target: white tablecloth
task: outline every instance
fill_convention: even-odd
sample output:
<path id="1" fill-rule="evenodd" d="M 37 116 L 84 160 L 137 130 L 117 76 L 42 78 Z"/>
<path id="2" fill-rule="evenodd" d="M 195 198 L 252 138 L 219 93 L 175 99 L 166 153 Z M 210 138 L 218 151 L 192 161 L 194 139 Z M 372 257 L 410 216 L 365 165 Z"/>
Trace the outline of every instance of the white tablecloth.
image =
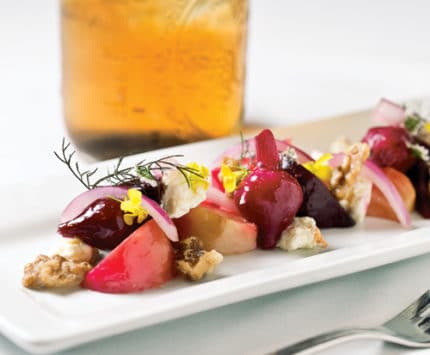
<path id="1" fill-rule="evenodd" d="M 330 0 L 315 2 L 276 0 L 253 0 L 251 8 L 247 92 L 247 120 L 272 125 L 280 125 L 370 107 L 382 96 L 400 100 L 430 95 L 430 48 L 428 44 L 430 3 L 426 0 L 372 1 L 352 1 Z M 209 354 L 260 354 L 271 351 L 280 346 L 323 331 L 347 325 L 375 326 L 394 314 L 429 287 L 430 255 L 425 256 L 337 279 L 237 304 L 82 346 L 65 353 L 78 355 L 101 354 L 164 354 L 168 353 Z M 24 181 L 58 173 L 58 164 L 52 157 L 52 150 L 56 149 L 64 133 L 61 118 L 58 0 L 0 0 L 0 160 L 3 166 L 0 185 L 8 184 L 11 180 Z M 388 346 L 376 341 L 360 341 L 332 349 L 325 354 L 409 354 L 408 350 Z M 0 336 L 0 353 L 17 355 L 25 353 Z M 415 351 L 414 355 L 430 351 Z"/>

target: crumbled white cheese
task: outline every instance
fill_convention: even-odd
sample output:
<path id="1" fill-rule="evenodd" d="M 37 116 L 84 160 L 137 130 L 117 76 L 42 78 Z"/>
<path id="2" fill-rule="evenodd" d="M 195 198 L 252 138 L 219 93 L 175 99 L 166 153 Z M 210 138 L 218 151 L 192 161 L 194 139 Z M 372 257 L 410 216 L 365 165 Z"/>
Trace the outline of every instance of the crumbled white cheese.
<path id="1" fill-rule="evenodd" d="M 94 253 L 95 249 L 88 245 L 84 243 L 78 238 L 61 238 L 62 241 L 56 253 L 57 254 L 69 260 L 80 262 L 87 262 L 91 263 L 94 257 Z"/>
<path id="2" fill-rule="evenodd" d="M 319 150 L 312 150 L 310 153 L 311 158 L 315 160 L 315 161 L 321 158 L 324 154 L 324 153 Z"/>
<path id="3" fill-rule="evenodd" d="M 158 181 L 156 179 L 152 179 L 144 177 L 142 177 L 141 175 L 140 180 L 144 185 L 145 183 L 151 186 L 152 187 L 157 187 L 158 185 Z"/>
<path id="4" fill-rule="evenodd" d="M 353 191 L 351 201 L 350 199 L 349 204 L 346 208 L 356 223 L 362 223 L 366 215 L 367 208 L 370 202 L 372 189 L 372 184 L 369 180 L 359 177 L 353 186 Z"/>
<path id="5" fill-rule="evenodd" d="M 407 146 L 413 153 L 415 155 L 420 159 L 426 162 L 429 162 L 430 158 L 428 149 L 422 145 L 418 144 L 415 144 L 407 142 Z"/>
<path id="6" fill-rule="evenodd" d="M 161 203 L 163 207 L 171 218 L 178 218 L 188 213 L 193 208 L 197 206 L 206 199 L 206 191 L 204 187 L 200 186 L 195 189 L 189 187 L 185 178 L 177 169 L 172 169 L 165 172 L 162 179 L 162 183 L 166 186 Z"/>
<path id="7" fill-rule="evenodd" d="M 347 151 L 348 149 L 352 144 L 350 140 L 344 136 L 340 136 L 342 137 L 339 137 L 334 141 L 331 143 L 329 151 L 332 153 L 343 153 Z"/>
<path id="8" fill-rule="evenodd" d="M 324 248 L 328 246 L 322 235 L 313 218 L 309 217 L 296 217 L 290 225 L 282 232 L 281 237 L 277 245 L 280 248 L 289 251 L 300 249 L 305 249 Z"/>
<path id="9" fill-rule="evenodd" d="M 421 117 L 427 120 L 430 120 L 430 99 L 426 99 L 422 100 L 416 100 L 407 102 L 405 106 L 406 108 L 406 114 L 407 116 L 412 115 L 415 113 L 419 115 Z"/>
<path id="10" fill-rule="evenodd" d="M 288 147 L 286 150 L 281 153 L 283 157 L 290 159 L 294 161 L 297 161 L 298 157 L 297 153 L 295 149 L 291 147 Z"/>

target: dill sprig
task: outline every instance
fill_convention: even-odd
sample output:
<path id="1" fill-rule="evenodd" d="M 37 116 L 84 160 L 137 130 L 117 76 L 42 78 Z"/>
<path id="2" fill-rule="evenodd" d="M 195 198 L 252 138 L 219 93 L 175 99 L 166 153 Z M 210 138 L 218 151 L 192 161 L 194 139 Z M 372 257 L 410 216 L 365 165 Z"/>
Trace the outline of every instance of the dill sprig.
<path id="1" fill-rule="evenodd" d="M 191 186 L 190 180 L 188 174 L 192 174 L 198 177 L 203 178 L 203 177 L 196 169 L 186 166 L 180 164 L 174 163 L 170 160 L 177 158 L 182 158 L 184 155 L 170 155 L 157 160 L 147 162 L 143 161 L 135 166 L 135 171 L 138 176 L 144 178 L 152 180 L 156 180 L 156 178 L 151 171 L 162 171 L 172 169 L 177 169 L 184 177 L 186 182 L 189 187 Z"/>
<path id="2" fill-rule="evenodd" d="M 240 159 L 241 161 L 244 157 L 247 150 L 246 143 L 247 145 L 247 143 L 244 138 L 243 132 L 241 130 L 240 133 L 241 148 Z"/>
<path id="3" fill-rule="evenodd" d="M 88 189 L 92 189 L 91 178 L 98 170 L 97 168 L 90 170 L 86 170 L 82 172 L 80 168 L 79 163 L 73 159 L 76 152 L 75 150 L 68 150 L 71 146 L 70 142 L 66 143 L 65 137 L 62 140 L 61 155 L 55 151 L 54 152 L 55 156 L 63 163 L 64 163 L 75 177 Z"/>
<path id="4" fill-rule="evenodd" d="M 240 161 L 243 161 L 243 159 L 250 157 L 249 145 L 249 141 L 245 139 L 242 130 L 240 133 L 241 146 Z"/>
<path id="5" fill-rule="evenodd" d="M 166 156 L 156 160 L 148 161 L 143 160 L 132 166 L 126 167 L 122 167 L 123 157 L 120 157 L 112 170 L 108 169 L 105 175 L 95 179 L 95 173 L 99 171 L 98 168 L 82 171 L 78 161 L 74 160 L 76 151 L 72 149 L 70 144 L 63 137 L 61 149 L 61 153 L 54 152 L 55 156 L 63 163 L 64 163 L 76 179 L 89 190 L 101 186 L 112 186 L 125 185 L 138 182 L 142 179 L 152 180 L 158 183 L 158 177 L 152 172 L 157 171 L 162 172 L 166 170 L 177 169 L 184 177 L 188 186 L 191 186 L 189 175 L 190 174 L 203 178 L 196 169 L 179 164 L 172 161 L 174 159 L 183 157 L 183 155 L 178 154 Z"/>

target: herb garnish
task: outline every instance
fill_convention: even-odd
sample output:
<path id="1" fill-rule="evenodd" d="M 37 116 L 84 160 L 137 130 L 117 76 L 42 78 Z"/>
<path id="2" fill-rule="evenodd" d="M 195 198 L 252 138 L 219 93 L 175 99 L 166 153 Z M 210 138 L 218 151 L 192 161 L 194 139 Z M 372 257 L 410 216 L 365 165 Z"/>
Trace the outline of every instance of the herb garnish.
<path id="1" fill-rule="evenodd" d="M 240 160 L 242 160 L 248 152 L 248 140 L 247 142 L 244 138 L 243 132 L 241 130 L 240 133 L 241 147 Z"/>
<path id="2" fill-rule="evenodd" d="M 123 157 L 119 158 L 112 171 L 108 170 L 105 175 L 95 180 L 95 175 L 99 170 L 98 168 L 82 171 L 78 162 L 74 159 L 76 151 L 71 148 L 71 142 L 66 143 L 65 137 L 62 139 L 61 153 L 54 152 L 55 156 L 66 166 L 77 180 L 89 190 L 101 186 L 115 186 L 128 184 L 138 181 L 142 178 L 156 181 L 160 181 L 153 173 L 153 171 L 162 171 L 172 169 L 177 169 L 185 179 L 189 188 L 191 185 L 188 174 L 192 174 L 198 177 L 203 178 L 196 169 L 173 162 L 170 160 L 183 157 L 183 155 L 178 154 L 166 156 L 158 160 L 148 161 L 143 160 L 130 167 L 122 167 Z"/>
<path id="3" fill-rule="evenodd" d="M 415 114 L 407 116 L 404 122 L 404 125 L 407 131 L 413 134 L 416 134 L 423 123 L 424 120 L 417 114 Z"/>

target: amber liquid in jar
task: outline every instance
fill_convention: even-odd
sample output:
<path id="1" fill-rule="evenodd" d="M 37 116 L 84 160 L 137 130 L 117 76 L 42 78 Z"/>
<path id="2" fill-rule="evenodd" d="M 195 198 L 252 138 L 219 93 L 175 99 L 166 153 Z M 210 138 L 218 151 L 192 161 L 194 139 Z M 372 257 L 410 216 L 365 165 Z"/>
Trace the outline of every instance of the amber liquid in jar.
<path id="1" fill-rule="evenodd" d="M 98 158 L 107 158 L 199 140 L 223 136 L 236 132 L 241 122 L 243 108 L 246 34 L 248 5 L 247 0 L 114 0 L 61 0 L 62 30 L 63 92 L 65 121 L 69 133 L 78 148 Z"/>

